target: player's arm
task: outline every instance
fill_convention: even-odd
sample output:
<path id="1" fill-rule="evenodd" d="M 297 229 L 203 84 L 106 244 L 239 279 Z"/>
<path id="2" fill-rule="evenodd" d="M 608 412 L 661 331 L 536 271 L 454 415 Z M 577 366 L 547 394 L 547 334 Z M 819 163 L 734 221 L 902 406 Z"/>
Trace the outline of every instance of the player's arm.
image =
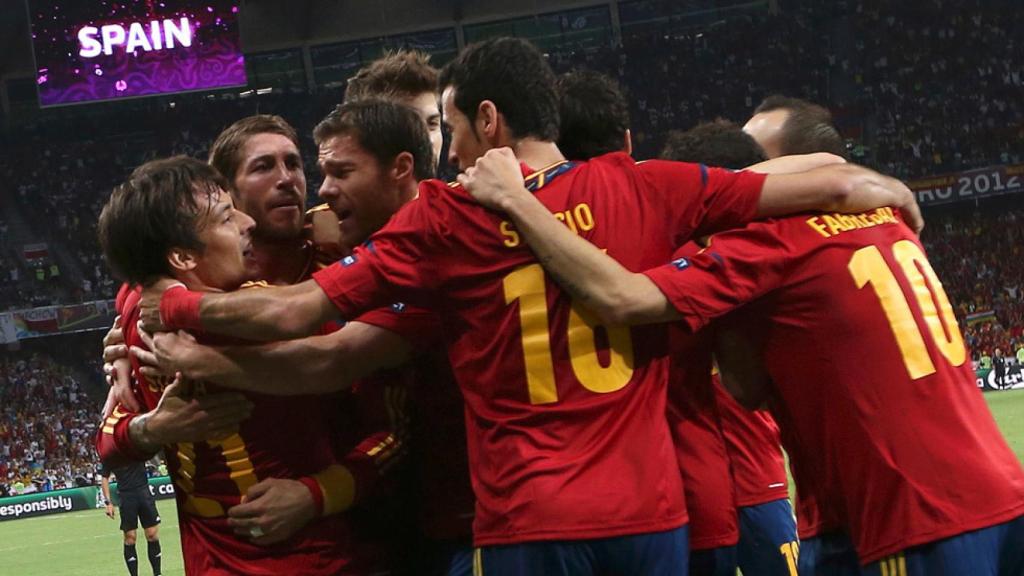
<path id="1" fill-rule="evenodd" d="M 115 408 L 111 416 L 105 419 L 97 438 L 97 449 L 103 462 L 111 467 L 130 462 L 148 460 L 165 445 L 186 442 L 192 442 L 224 437 L 237 430 L 238 424 L 248 418 L 253 406 L 245 397 L 237 393 L 218 393 L 197 398 L 191 397 L 190 387 L 177 377 L 172 384 L 166 387 L 156 407 L 149 411 L 141 414 L 129 411 L 120 405 Z"/>
<path id="2" fill-rule="evenodd" d="M 277 342 L 262 345 L 215 347 L 202 345 L 184 333 L 167 332 L 150 335 L 139 332 L 151 352 L 141 348 L 133 348 L 132 352 L 142 364 L 154 366 L 163 374 L 179 372 L 189 379 L 213 382 L 226 387 L 252 392 L 277 395 L 325 394 L 347 388 L 356 380 L 379 370 L 400 366 L 411 358 L 413 351 L 407 340 L 389 330 L 360 322 L 351 322 L 331 334 Z"/>
<path id="3" fill-rule="evenodd" d="M 112 519 L 114 518 L 114 510 L 111 498 L 109 483 L 109 475 L 101 475 L 101 489 L 103 500 L 105 507 L 105 514 Z"/>
<path id="4" fill-rule="evenodd" d="M 828 165 L 846 163 L 845 159 L 838 155 L 823 152 L 817 153 L 783 156 L 749 166 L 744 170 L 767 174 L 779 174 L 803 172 Z"/>
<path id="5" fill-rule="evenodd" d="M 272 341 L 304 337 L 314 333 L 322 324 L 337 317 L 337 310 L 317 283 L 311 280 L 288 286 L 276 286 L 255 290 L 244 290 L 227 293 L 211 293 L 191 292 L 178 283 L 165 279 L 152 284 L 143 291 L 140 307 L 140 325 L 150 333 L 174 329 L 194 329 L 254 340 Z"/>
<path id="6" fill-rule="evenodd" d="M 850 164 L 829 164 L 805 172 L 782 174 L 770 174 L 765 180 L 757 207 L 757 218 L 780 216 L 809 211 L 856 213 L 887 206 L 898 208 L 903 214 L 908 226 L 919 232 L 924 224 L 915 196 L 911 190 L 899 180 L 885 176 L 863 167 Z"/>
<path id="7" fill-rule="evenodd" d="M 546 271 L 578 301 L 599 315 L 603 322 L 611 324 L 641 324 L 667 321 L 678 318 L 678 314 L 656 285 L 643 275 L 632 273 L 584 239 L 572 233 L 551 214 L 523 185 L 522 173 L 514 156 L 509 149 L 492 149 L 472 167 L 458 177 L 459 182 L 476 198 L 485 204 L 503 211 L 511 217 Z M 517 188 L 526 193 L 519 194 Z"/>
<path id="8" fill-rule="evenodd" d="M 314 519 L 346 512 L 354 505 L 374 497 L 389 480 L 388 472 L 395 471 L 406 453 L 404 426 L 393 426 L 392 430 L 384 430 L 367 436 L 338 463 L 332 464 L 315 474 L 294 480 L 278 478 L 265 479 L 250 488 L 243 503 L 228 509 L 228 521 L 236 534 L 259 545 L 268 545 L 286 540 Z M 389 416 L 401 418 L 402 405 L 388 405 Z M 253 537 L 253 532 L 257 527 L 259 536 Z M 390 397 L 404 395 L 385 394 Z"/>

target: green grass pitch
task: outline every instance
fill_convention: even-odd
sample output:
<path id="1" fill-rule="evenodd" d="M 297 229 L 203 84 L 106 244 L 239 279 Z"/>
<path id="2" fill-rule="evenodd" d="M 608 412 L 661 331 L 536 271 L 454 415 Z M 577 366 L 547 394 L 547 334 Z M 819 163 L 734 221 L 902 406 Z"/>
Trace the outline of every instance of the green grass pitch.
<path id="1" fill-rule="evenodd" d="M 23 576 L 115 576 L 127 573 L 123 563 L 121 538 L 117 521 L 108 519 L 101 510 L 95 510 L 16 521 L 0 522 L 0 574 Z M 1018 458 L 1024 461 L 1024 389 L 986 394 L 989 405 L 1002 431 Z M 173 500 L 160 500 L 158 505 L 163 521 L 160 532 L 163 554 L 163 576 L 179 576 L 183 574 L 177 517 Z M 146 576 L 151 574 L 141 530 L 139 530 L 139 575 Z"/>

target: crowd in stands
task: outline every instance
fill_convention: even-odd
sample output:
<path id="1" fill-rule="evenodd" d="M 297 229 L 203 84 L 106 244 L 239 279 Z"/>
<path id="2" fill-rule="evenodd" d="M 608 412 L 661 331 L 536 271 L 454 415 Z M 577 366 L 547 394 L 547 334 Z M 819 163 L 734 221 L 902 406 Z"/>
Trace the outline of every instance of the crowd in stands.
<path id="1" fill-rule="evenodd" d="M 988 209 L 959 214 L 952 214 L 930 219 L 923 238 L 929 257 L 954 307 L 967 344 L 975 361 L 993 354 L 998 347 L 1007 357 L 1013 357 L 1018 349 L 1024 345 L 1024 234 L 1024 209 Z"/>
<path id="2" fill-rule="evenodd" d="M 47 352 L 47 346 L 39 344 L 28 346 L 22 351 L 0 353 L 0 490 L 0 496 L 55 490 L 93 484 L 97 465 L 92 441 L 99 421 L 102 376 L 97 355 L 97 338 L 94 334 L 83 336 L 63 336 L 50 340 L 49 345 L 60 345 L 63 353 L 60 359 Z"/>

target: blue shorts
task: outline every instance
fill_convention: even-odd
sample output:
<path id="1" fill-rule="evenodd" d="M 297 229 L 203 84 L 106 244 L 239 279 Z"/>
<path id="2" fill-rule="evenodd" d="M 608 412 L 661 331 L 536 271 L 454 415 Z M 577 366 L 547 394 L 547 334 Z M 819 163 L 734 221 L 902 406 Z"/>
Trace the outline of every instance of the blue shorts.
<path id="1" fill-rule="evenodd" d="M 863 573 L 869 576 L 1024 576 L 1024 515 L 1011 521 L 991 527 L 969 532 L 934 542 L 910 548 L 865 567 Z"/>
<path id="2" fill-rule="evenodd" d="M 473 576 L 473 549 L 471 545 L 467 544 L 452 551 L 451 557 L 447 569 L 446 576 Z"/>
<path id="3" fill-rule="evenodd" d="M 476 549 L 474 556 L 473 576 L 688 576 L 688 526 L 669 531 L 599 539 L 569 541 L 533 542 L 519 544 L 490 546 Z"/>
<path id="4" fill-rule="evenodd" d="M 798 576 L 861 576 L 860 562 L 853 545 L 849 538 L 844 533 L 829 533 L 801 541 L 799 545 L 798 566 Z"/>
<path id="5" fill-rule="evenodd" d="M 694 551 L 690 551 L 689 572 L 690 576 L 735 576 L 737 565 L 737 549 L 735 545 Z"/>
<path id="6" fill-rule="evenodd" d="M 744 574 L 753 574 L 765 576 L 797 576 L 797 556 L 799 548 L 795 519 L 788 497 L 758 505 L 739 508 L 740 539 L 737 548 L 738 564 Z"/>

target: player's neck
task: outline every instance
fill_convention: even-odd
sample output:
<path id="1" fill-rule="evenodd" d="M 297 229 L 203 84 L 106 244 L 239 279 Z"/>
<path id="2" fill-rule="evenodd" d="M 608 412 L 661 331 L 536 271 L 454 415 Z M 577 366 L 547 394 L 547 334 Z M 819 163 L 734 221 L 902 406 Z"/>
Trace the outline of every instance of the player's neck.
<path id="1" fill-rule="evenodd" d="M 536 169 L 540 169 L 566 159 L 560 151 L 555 143 L 542 141 L 532 138 L 525 138 L 513 143 L 512 148 L 518 160 L 530 167 Z"/>
<path id="2" fill-rule="evenodd" d="M 254 236 L 252 240 L 252 251 L 258 270 L 258 279 L 262 280 L 274 285 L 285 285 L 295 283 L 299 276 L 306 269 L 308 262 L 306 250 L 308 245 L 302 236 L 288 239 L 265 238 Z"/>

